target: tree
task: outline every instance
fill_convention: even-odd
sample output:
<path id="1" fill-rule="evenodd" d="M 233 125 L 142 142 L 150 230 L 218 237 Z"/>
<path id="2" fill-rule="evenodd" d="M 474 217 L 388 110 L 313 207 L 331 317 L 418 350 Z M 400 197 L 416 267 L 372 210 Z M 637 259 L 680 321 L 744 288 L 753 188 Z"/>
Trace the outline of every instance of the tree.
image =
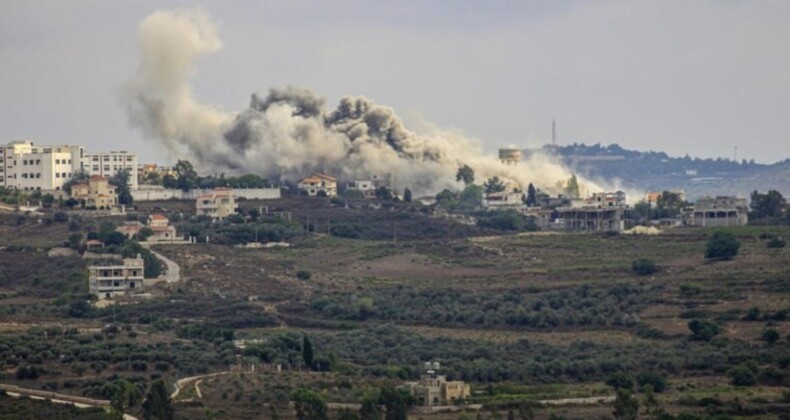
<path id="1" fill-rule="evenodd" d="M 385 420 L 406 420 L 407 418 L 408 409 L 415 404 L 414 399 L 408 391 L 389 386 L 382 389 L 380 395 L 379 402 L 385 406 L 386 411 Z"/>
<path id="2" fill-rule="evenodd" d="M 763 341 L 766 341 L 769 345 L 774 343 L 779 340 L 780 336 L 779 332 L 774 328 L 767 328 L 763 333 L 761 337 Z"/>
<path id="3" fill-rule="evenodd" d="M 380 402 L 380 393 L 378 390 L 374 390 L 365 394 L 363 398 L 359 414 L 362 419 L 369 420 L 380 420 L 383 414 Z"/>
<path id="4" fill-rule="evenodd" d="M 568 179 L 565 189 L 567 195 L 573 198 L 577 198 L 580 197 L 580 190 L 577 178 L 575 174 L 572 174 L 571 178 Z"/>
<path id="5" fill-rule="evenodd" d="M 715 259 L 728 260 L 737 255 L 740 246 L 740 242 L 736 238 L 734 234 L 728 232 L 716 231 L 708 241 L 705 254 L 705 259 Z"/>
<path id="6" fill-rule="evenodd" d="M 308 369 L 309 369 L 313 366 L 314 358 L 313 349 L 312 344 L 307 335 L 304 335 L 303 340 L 302 352 L 303 354 L 303 359 Z"/>
<path id="7" fill-rule="evenodd" d="M 525 203 L 526 205 L 531 207 L 537 205 L 537 193 L 536 189 L 532 183 L 529 183 L 526 196 Z"/>
<path id="8" fill-rule="evenodd" d="M 120 169 L 110 178 L 109 183 L 115 186 L 118 198 L 118 204 L 129 205 L 133 204 L 133 199 L 129 182 L 131 175 L 130 171 L 127 169 Z"/>
<path id="9" fill-rule="evenodd" d="M 328 418 L 327 413 L 327 405 L 324 399 L 318 394 L 303 388 L 301 388 L 292 394 L 291 399 L 294 403 L 294 407 L 297 415 L 297 419 L 302 420 L 325 420 Z"/>
<path id="10" fill-rule="evenodd" d="M 63 184 L 62 190 L 71 195 L 71 190 L 73 185 L 83 183 L 87 183 L 89 178 L 88 173 L 84 170 L 79 170 L 71 175 L 73 177 Z"/>
<path id="11" fill-rule="evenodd" d="M 692 333 L 691 339 L 698 341 L 709 341 L 716 335 L 720 333 L 721 329 L 718 325 L 710 321 L 693 319 L 687 324 L 689 329 Z"/>
<path id="12" fill-rule="evenodd" d="M 462 181 L 467 186 L 474 183 L 475 177 L 474 170 L 468 165 L 465 164 L 459 168 L 456 174 L 456 181 Z"/>
<path id="13" fill-rule="evenodd" d="M 474 210 L 482 206 L 483 192 L 483 188 L 478 185 L 471 184 L 464 188 L 464 190 L 459 194 L 458 199 L 458 207 L 464 210 Z"/>
<path id="14" fill-rule="evenodd" d="M 145 241 L 151 236 L 154 234 L 153 230 L 149 227 L 146 226 L 139 230 L 137 234 L 135 235 L 135 239 L 139 241 Z"/>
<path id="15" fill-rule="evenodd" d="M 782 194 L 775 190 L 770 190 L 765 194 L 761 194 L 757 191 L 754 191 L 751 195 L 750 207 L 752 208 L 751 217 L 756 219 L 767 218 L 778 218 L 782 216 L 782 211 L 786 204 L 786 201 Z"/>
<path id="16" fill-rule="evenodd" d="M 728 370 L 726 373 L 731 379 L 732 385 L 737 386 L 752 386 L 756 384 L 756 373 L 754 368 L 746 364 L 742 363 Z"/>
<path id="17" fill-rule="evenodd" d="M 641 258 L 632 262 L 632 269 L 636 274 L 641 275 L 649 275 L 655 273 L 657 269 L 655 264 L 651 259 Z"/>
<path id="18" fill-rule="evenodd" d="M 377 199 L 384 201 L 389 201 L 393 200 L 394 196 L 392 192 L 389 188 L 385 186 L 380 186 L 382 187 L 378 187 L 375 191 L 375 195 Z"/>
<path id="19" fill-rule="evenodd" d="M 633 379 L 627 374 L 622 372 L 618 372 L 613 374 L 607 378 L 605 383 L 610 386 L 616 389 L 621 389 L 632 390 L 634 385 Z"/>
<path id="20" fill-rule="evenodd" d="M 173 169 L 175 174 L 175 179 L 177 187 L 183 191 L 188 191 L 197 187 L 199 178 L 192 164 L 186 160 L 178 160 Z"/>
<path id="21" fill-rule="evenodd" d="M 613 405 L 614 406 L 613 415 L 616 419 L 625 419 L 629 420 L 637 418 L 639 406 L 638 400 L 631 395 L 630 391 L 623 389 L 617 389 L 616 398 Z"/>
<path id="22" fill-rule="evenodd" d="M 412 201 L 412 192 L 409 188 L 405 188 L 404 191 L 403 198 L 404 196 L 404 202 L 409 203 L 413 202 Z"/>
<path id="23" fill-rule="evenodd" d="M 656 372 L 641 372 L 637 377 L 637 381 L 640 387 L 640 389 L 644 389 L 649 386 L 651 390 L 657 393 L 660 393 L 666 390 L 668 386 L 666 379 L 660 374 Z"/>
<path id="24" fill-rule="evenodd" d="M 111 399 L 111 405 L 117 412 L 122 413 L 128 408 L 138 404 L 142 395 L 139 388 L 130 382 L 122 380 L 115 384 L 115 385 Z"/>
<path id="25" fill-rule="evenodd" d="M 488 194 L 500 192 L 505 191 L 506 188 L 503 181 L 497 176 L 488 179 L 483 185 L 485 193 Z"/>
<path id="26" fill-rule="evenodd" d="M 165 383 L 161 380 L 156 380 L 151 385 L 142 405 L 143 411 L 143 418 L 147 420 L 170 420 L 174 418 L 174 413 L 169 393 L 166 388 Z"/>
<path id="27" fill-rule="evenodd" d="M 655 395 L 652 385 L 646 385 L 642 391 L 644 394 L 644 399 L 643 404 L 645 408 L 645 414 L 651 418 L 662 418 L 666 413 L 659 401 Z"/>
<path id="28" fill-rule="evenodd" d="M 436 203 L 448 209 L 454 207 L 457 203 L 456 195 L 452 192 L 447 189 L 445 189 L 436 195 Z"/>

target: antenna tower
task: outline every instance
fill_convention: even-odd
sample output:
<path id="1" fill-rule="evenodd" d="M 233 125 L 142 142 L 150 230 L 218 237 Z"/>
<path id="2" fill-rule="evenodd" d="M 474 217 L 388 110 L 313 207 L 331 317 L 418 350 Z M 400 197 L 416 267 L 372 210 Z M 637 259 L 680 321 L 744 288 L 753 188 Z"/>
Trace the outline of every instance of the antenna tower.
<path id="1" fill-rule="evenodd" d="M 556 146 L 556 123 L 554 119 L 552 121 L 552 145 L 555 146 Z"/>

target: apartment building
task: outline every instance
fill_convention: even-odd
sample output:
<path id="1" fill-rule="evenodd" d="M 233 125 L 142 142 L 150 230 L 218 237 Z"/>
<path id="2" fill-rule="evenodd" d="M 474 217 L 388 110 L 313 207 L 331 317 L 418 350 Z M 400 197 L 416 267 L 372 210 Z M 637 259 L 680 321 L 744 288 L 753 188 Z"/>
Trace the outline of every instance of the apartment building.
<path id="1" fill-rule="evenodd" d="M 86 153 L 84 161 L 85 171 L 90 175 L 98 175 L 106 177 L 113 177 L 119 170 L 126 169 L 130 175 L 129 182 L 130 189 L 134 190 L 138 190 L 138 158 L 136 153 L 132 153 L 125 151 L 111 151 L 104 153 Z"/>
<path id="2" fill-rule="evenodd" d="M 123 259 L 123 263 L 113 263 L 97 265 L 93 265 L 89 267 L 89 291 L 101 299 L 107 298 L 111 298 L 117 295 L 129 292 L 142 292 L 144 284 L 144 261 L 138 253 L 137 258 L 131 258 Z"/>
<path id="3" fill-rule="evenodd" d="M 15 141 L 0 147 L 0 186 L 27 191 L 39 190 L 44 191 L 58 191 L 62 189 L 64 183 L 68 182 L 76 173 L 83 169 L 83 161 L 85 154 L 84 147 L 73 145 L 45 146 L 37 146 L 31 141 Z"/>

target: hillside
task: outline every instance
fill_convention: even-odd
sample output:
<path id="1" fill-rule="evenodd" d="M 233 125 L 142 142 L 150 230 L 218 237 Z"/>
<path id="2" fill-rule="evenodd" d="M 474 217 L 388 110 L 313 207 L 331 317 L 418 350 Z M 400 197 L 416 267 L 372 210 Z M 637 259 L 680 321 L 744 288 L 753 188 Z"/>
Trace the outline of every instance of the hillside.
<path id="1" fill-rule="evenodd" d="M 765 191 L 773 188 L 785 195 L 790 194 L 790 158 L 770 165 L 743 160 L 739 162 L 724 158 L 708 159 L 693 158 L 687 155 L 683 157 L 670 157 L 666 153 L 653 151 L 644 152 L 625 149 L 616 144 L 605 146 L 599 144 L 589 145 L 575 143 L 567 146 L 544 146 L 541 151 L 555 156 L 577 173 L 589 178 L 611 184 L 617 183 L 627 190 L 646 191 L 656 191 L 678 189 L 684 189 L 691 200 L 707 195 L 735 195 L 746 197 L 754 190 Z M 527 155 L 537 151 L 528 149 Z"/>

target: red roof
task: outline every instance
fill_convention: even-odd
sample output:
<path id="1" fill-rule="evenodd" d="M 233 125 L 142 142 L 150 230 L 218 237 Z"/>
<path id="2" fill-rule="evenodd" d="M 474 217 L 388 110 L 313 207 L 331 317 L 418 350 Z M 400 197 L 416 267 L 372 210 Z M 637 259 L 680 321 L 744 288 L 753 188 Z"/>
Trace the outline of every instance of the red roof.
<path id="1" fill-rule="evenodd" d="M 167 217 L 162 214 L 151 214 L 149 217 L 153 220 L 169 220 Z"/>

